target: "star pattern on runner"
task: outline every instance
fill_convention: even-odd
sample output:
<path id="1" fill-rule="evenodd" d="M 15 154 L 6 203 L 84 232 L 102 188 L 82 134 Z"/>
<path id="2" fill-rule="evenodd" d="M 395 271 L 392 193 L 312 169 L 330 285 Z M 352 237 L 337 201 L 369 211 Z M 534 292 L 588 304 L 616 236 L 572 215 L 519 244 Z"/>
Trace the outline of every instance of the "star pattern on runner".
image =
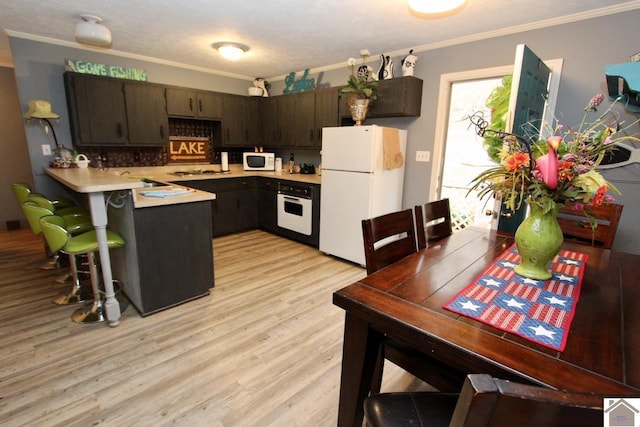
<path id="1" fill-rule="evenodd" d="M 535 327 L 530 327 L 531 330 L 533 330 L 536 336 L 544 336 L 553 339 L 555 332 L 547 329 L 542 326 L 543 325 L 539 325 Z"/>
<path id="2" fill-rule="evenodd" d="M 462 308 L 466 310 L 468 310 L 475 311 L 480 308 L 480 306 L 476 304 L 475 304 L 471 301 L 467 301 L 463 303 L 461 303 Z"/>
<path id="3" fill-rule="evenodd" d="M 483 280 L 486 286 L 495 287 L 499 287 L 501 286 L 501 282 L 498 281 L 491 278 L 487 279 L 485 279 Z"/>
<path id="4" fill-rule="evenodd" d="M 559 274 L 561 275 L 556 276 L 557 279 L 562 281 L 569 282 L 573 283 L 576 279 L 576 278 L 572 276 L 568 276 L 563 274 Z"/>
<path id="5" fill-rule="evenodd" d="M 550 304 L 555 305 L 565 306 L 567 301 L 565 300 L 559 299 L 554 296 L 552 297 L 550 297 L 544 298 L 548 300 Z"/>
<path id="6" fill-rule="evenodd" d="M 523 308 L 524 304 L 524 303 L 518 301 L 513 298 L 506 300 L 505 298 L 504 302 L 508 305 L 506 306 L 512 307 Z"/>

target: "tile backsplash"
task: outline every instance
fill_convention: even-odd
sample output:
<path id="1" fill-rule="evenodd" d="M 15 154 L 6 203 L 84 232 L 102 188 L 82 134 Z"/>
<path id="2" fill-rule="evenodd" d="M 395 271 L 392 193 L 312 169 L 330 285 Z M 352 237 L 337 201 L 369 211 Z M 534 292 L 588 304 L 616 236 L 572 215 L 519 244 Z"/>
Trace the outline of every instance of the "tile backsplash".
<path id="1" fill-rule="evenodd" d="M 100 161 L 103 167 L 159 166 L 169 165 L 169 159 L 167 153 L 167 147 L 147 147 L 143 146 L 133 147 L 106 147 L 84 147 L 82 151 L 91 161 L 91 167 L 99 167 Z M 229 153 L 229 164 L 241 164 L 243 148 L 213 148 L 213 129 L 215 122 L 198 120 L 169 118 L 169 125 L 170 136 L 195 137 L 205 137 L 209 138 L 210 159 L 213 164 L 220 163 L 220 152 L 225 151 Z"/>

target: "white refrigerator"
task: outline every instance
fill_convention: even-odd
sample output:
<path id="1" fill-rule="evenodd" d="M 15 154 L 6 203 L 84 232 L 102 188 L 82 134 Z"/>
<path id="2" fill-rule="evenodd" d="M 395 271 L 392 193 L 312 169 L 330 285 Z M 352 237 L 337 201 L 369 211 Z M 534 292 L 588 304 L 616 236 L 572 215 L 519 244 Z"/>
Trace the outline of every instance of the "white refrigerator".
<path id="1" fill-rule="evenodd" d="M 365 266 L 365 261 L 361 220 L 400 210 L 402 205 L 402 201 L 406 151 L 407 131 L 374 125 L 360 126 L 323 128 L 321 159 L 322 166 L 321 187 L 320 232 L 319 248 L 322 252 Z"/>

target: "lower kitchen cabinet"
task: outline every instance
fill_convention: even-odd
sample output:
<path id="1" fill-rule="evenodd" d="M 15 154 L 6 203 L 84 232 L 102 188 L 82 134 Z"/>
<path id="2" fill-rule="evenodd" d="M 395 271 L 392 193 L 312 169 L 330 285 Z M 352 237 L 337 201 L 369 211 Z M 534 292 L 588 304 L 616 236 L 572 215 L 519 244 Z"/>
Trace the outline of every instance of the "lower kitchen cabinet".
<path id="1" fill-rule="evenodd" d="M 123 291 L 138 311 L 143 316 L 207 295 L 214 284 L 212 234 L 210 225 L 211 209 L 210 202 L 198 202 L 134 209 L 130 193 L 123 207 L 108 207 L 109 227 L 120 234 L 126 242 L 124 247 L 111 251 L 111 258 L 113 277 L 120 281 Z"/>
<path id="2" fill-rule="evenodd" d="M 256 177 L 238 177 L 236 178 L 227 178 L 203 180 L 181 181 L 180 185 L 186 186 L 216 194 L 216 200 L 211 202 L 212 208 L 211 220 L 214 237 L 257 228 L 258 224 L 257 205 L 257 190 Z"/>
<path id="3" fill-rule="evenodd" d="M 258 206 L 258 227 L 263 230 L 276 234 L 278 233 L 277 218 L 277 179 L 259 177 L 258 182 L 257 200 Z"/>
<path id="4" fill-rule="evenodd" d="M 280 184 L 289 185 L 301 185 L 295 181 L 277 178 L 253 176 L 255 177 L 237 177 L 182 181 L 178 184 L 216 194 L 216 200 L 211 202 L 211 226 L 215 237 L 258 228 L 271 233 L 319 248 L 320 196 L 320 184 L 303 184 L 311 188 L 310 194 L 313 201 L 311 211 L 312 230 L 310 235 L 305 235 L 278 225 L 278 190 Z"/>

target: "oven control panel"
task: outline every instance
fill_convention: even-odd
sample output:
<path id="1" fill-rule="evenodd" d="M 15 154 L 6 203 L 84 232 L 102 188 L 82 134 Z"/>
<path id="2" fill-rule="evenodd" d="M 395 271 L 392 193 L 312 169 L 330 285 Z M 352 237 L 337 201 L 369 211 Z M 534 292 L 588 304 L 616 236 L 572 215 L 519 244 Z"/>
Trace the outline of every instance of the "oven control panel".
<path id="1" fill-rule="evenodd" d="M 280 193 L 298 197 L 307 198 L 312 198 L 312 191 L 311 187 L 303 185 L 294 185 L 279 183 L 278 188 L 278 192 Z"/>

